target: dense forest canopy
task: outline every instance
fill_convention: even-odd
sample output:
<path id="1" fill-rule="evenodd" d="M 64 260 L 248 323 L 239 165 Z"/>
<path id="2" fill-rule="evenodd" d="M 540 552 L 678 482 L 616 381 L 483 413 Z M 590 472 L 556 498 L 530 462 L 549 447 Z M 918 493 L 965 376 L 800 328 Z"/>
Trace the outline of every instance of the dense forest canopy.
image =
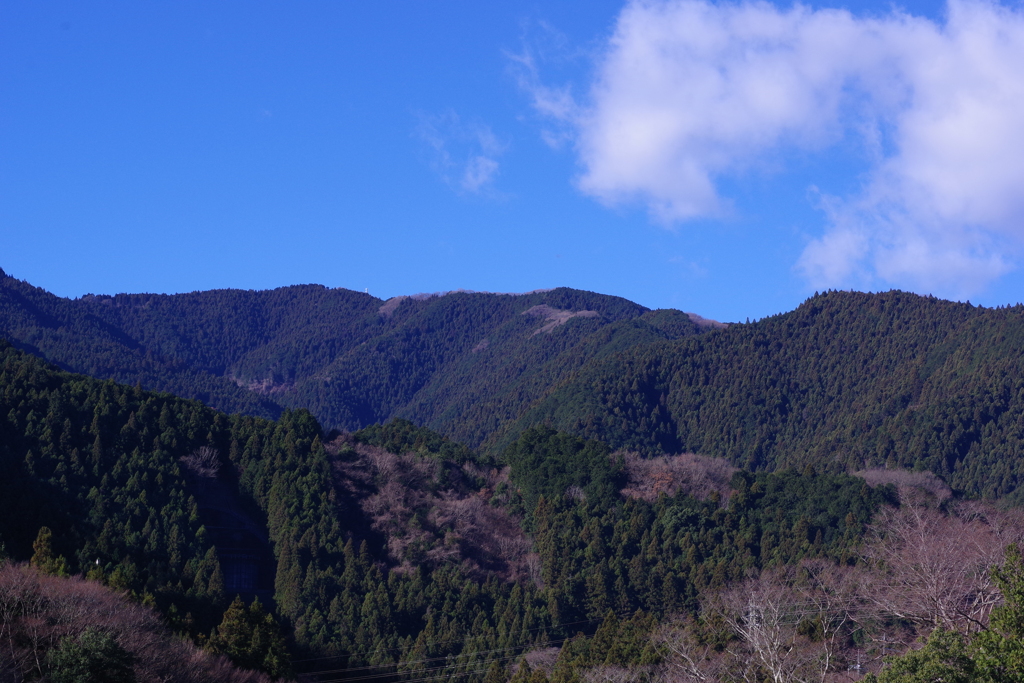
<path id="1" fill-rule="evenodd" d="M 474 671 L 486 656 L 473 653 L 518 652 L 579 633 L 593 633 L 609 614 L 638 615 L 643 620 L 694 608 L 701 588 L 722 585 L 752 569 L 812 557 L 846 558 L 886 494 L 846 475 L 735 474 L 728 503 L 716 494 L 703 500 L 682 492 L 653 501 L 622 498 L 623 459 L 611 457 L 606 446 L 546 429 L 530 430 L 507 454 L 510 475 L 501 475 L 489 459 L 405 421 L 343 435 L 329 442 L 309 413 L 286 411 L 278 421 L 225 415 L 198 402 L 66 373 L 7 345 L 0 348 L 1 423 L 0 542 L 15 559 L 31 559 L 41 570 L 87 574 L 161 611 L 168 625 L 200 642 L 222 643 L 214 628 L 243 608 L 229 603 L 236 593 L 258 598 L 260 588 L 224 568 L 238 562 L 226 547 L 217 548 L 217 529 L 225 525 L 204 493 L 215 482 L 239 501 L 238 515 L 261 527 L 275 564 L 270 597 L 294 649 L 342 668 L 419 661 L 425 658 L 460 657 L 462 671 Z M 224 650 L 242 662 L 254 661 L 240 648 Z M 534 471 L 563 473 L 562 479 L 533 477 Z M 582 467 L 592 470 L 588 480 L 572 479 Z M 535 537 L 533 543 L 515 528 L 520 522 Z M 279 662 L 265 669 L 277 675 L 287 671 Z M 626 635 L 636 627 L 632 616 L 622 626 Z"/>
<path id="2" fill-rule="evenodd" d="M 73 371 L 197 399 L 222 410 L 275 419 L 284 408 L 307 408 L 327 427 L 353 430 L 396 417 L 408 418 L 470 445 L 478 445 L 586 361 L 639 344 L 698 333 L 705 328 L 679 311 L 653 311 L 619 298 L 563 288 L 519 295 L 456 292 L 379 300 L 367 294 L 313 285 L 287 287 L 270 291 L 223 290 L 176 295 L 124 294 L 63 299 L 11 277 L 0 276 L 0 334 L 18 347 Z"/>
<path id="3" fill-rule="evenodd" d="M 310 285 L 263 292 L 234 291 L 62 299 L 0 274 L 0 389 L 0 642 L 0 681 L 60 676 L 92 661 L 110 661 L 127 680 L 147 680 L 168 663 L 140 646 L 117 614 L 132 614 L 157 644 L 167 628 L 193 643 L 156 649 L 186 653 L 197 671 L 222 670 L 224 678 L 314 676 L 319 680 L 468 680 L 483 683 L 698 680 L 817 680 L 831 672 L 879 672 L 881 661 L 931 633 L 926 647 L 880 671 L 881 681 L 922 671 L 969 672 L 979 680 L 1016 680 L 1024 631 L 1019 620 L 1024 584 L 1019 548 L 1024 532 L 1019 512 L 981 501 L 1020 502 L 1024 308 L 986 309 L 902 293 L 816 295 L 795 311 L 752 323 L 723 326 L 676 311 L 650 311 L 621 299 L 565 289 L 519 295 L 458 293 L 388 300 Z M 47 615 L 89 600 L 106 605 L 111 617 L 99 628 Z M 994 648 L 1007 653 L 1007 666 L 989 656 Z"/>
<path id="4" fill-rule="evenodd" d="M 401 417 L 496 457 L 527 428 L 541 424 L 644 454 L 698 452 L 756 470 L 813 464 L 837 471 L 883 466 L 931 470 L 970 494 L 996 498 L 1016 491 L 1024 475 L 1017 453 L 1023 432 L 1024 307 L 988 309 L 899 292 L 876 294 L 833 292 L 816 295 L 795 310 L 749 324 L 719 325 L 676 311 L 650 311 L 622 299 L 566 289 L 515 295 L 456 293 L 379 300 L 361 293 L 310 285 L 260 292 L 225 290 L 178 295 L 116 295 L 61 299 L 8 276 L 0 279 L 0 333 L 18 347 L 75 371 L 199 399 L 222 410 L 275 419 L 285 409 L 306 408 L 328 429 L 353 430 Z"/>
<path id="5" fill-rule="evenodd" d="M 644 345 L 592 363 L 532 407 L 509 433 L 516 434 L 528 425 L 543 424 L 608 443 L 611 447 L 633 449 L 648 453 L 691 451 L 725 458 L 742 468 L 771 470 L 812 464 L 836 471 L 874 467 L 926 469 L 946 478 L 952 486 L 978 496 L 999 497 L 1015 492 L 1024 480 L 1024 462 L 1018 456 L 1024 443 L 1024 307 L 986 309 L 898 292 L 875 294 L 832 292 L 813 297 L 793 312 L 680 340 Z"/>

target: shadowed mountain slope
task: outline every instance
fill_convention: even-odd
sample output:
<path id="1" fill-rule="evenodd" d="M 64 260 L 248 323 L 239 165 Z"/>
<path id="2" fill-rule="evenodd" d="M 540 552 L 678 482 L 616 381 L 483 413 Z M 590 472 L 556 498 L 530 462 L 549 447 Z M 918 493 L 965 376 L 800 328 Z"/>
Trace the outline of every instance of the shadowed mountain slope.
<path id="1" fill-rule="evenodd" d="M 273 418 L 289 407 L 308 407 L 327 428 L 354 429 L 402 416 L 475 446 L 514 421 L 535 400 L 586 362 L 635 345 L 695 334 L 706 328 L 679 311 L 651 311 L 620 298 L 562 288 L 519 295 L 462 292 L 394 298 L 386 302 L 363 293 L 308 284 L 267 291 L 219 290 L 176 295 L 126 294 L 63 299 L 0 272 L 0 334 L 19 347 L 69 370 L 198 399 L 221 410 Z"/>

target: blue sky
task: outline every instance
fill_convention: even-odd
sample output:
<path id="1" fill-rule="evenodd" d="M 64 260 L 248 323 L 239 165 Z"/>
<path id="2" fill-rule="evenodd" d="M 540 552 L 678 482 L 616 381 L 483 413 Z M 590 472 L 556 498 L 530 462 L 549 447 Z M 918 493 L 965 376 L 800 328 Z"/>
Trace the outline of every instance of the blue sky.
<path id="1" fill-rule="evenodd" d="M 0 1 L 0 268 L 62 296 L 125 292 L 179 292 L 228 287 L 260 289 L 309 282 L 390 296 L 443 290 L 522 291 L 563 285 L 626 297 L 652 308 L 674 307 L 722 320 L 756 318 L 791 309 L 818 288 L 906 289 L 992 305 L 1024 301 L 1020 264 L 1024 207 L 1015 190 L 1024 182 L 1024 16 L 1019 5 L 861 2 L 805 5 L 587 2 L 21 3 Z"/>

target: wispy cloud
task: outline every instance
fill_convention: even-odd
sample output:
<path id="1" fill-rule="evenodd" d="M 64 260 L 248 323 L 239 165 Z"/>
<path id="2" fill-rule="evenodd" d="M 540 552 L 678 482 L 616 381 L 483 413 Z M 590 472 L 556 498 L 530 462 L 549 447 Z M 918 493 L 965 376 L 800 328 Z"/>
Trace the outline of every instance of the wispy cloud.
<path id="1" fill-rule="evenodd" d="M 507 52 L 511 74 L 522 91 L 528 94 L 533 109 L 539 114 L 544 125 L 541 130 L 541 136 L 544 142 L 553 149 L 559 149 L 572 142 L 576 133 L 575 128 L 582 111 L 574 96 L 572 84 L 551 85 L 541 78 L 540 67 L 542 63 L 548 72 L 554 66 L 577 65 L 582 62 L 593 61 L 598 52 L 583 50 L 573 46 L 566 35 L 544 21 L 527 24 L 523 34 L 521 51 L 515 53 Z"/>
<path id="2" fill-rule="evenodd" d="M 901 13 L 865 18 L 838 9 L 782 8 L 766 2 L 725 3 L 637 0 L 622 11 L 584 99 L 575 101 L 570 90 L 543 85 L 536 63 L 523 61 L 521 85 L 529 92 L 537 111 L 569 128 L 582 167 L 578 188 L 604 203 L 643 202 L 655 220 L 667 224 L 728 214 L 730 200 L 719 191 L 722 181 L 759 168 L 777 168 L 791 151 L 823 155 L 841 141 L 858 143 L 871 165 L 860 190 L 846 197 L 823 197 L 824 230 L 808 244 L 796 267 L 813 286 L 895 285 L 959 296 L 970 294 L 1013 268 L 1024 244 L 1024 39 L 1024 11 L 981 0 L 952 0 L 942 23 Z"/>
<path id="3" fill-rule="evenodd" d="M 424 145 L 428 153 L 430 166 L 443 181 L 458 192 L 475 194 L 498 195 L 493 185 L 500 171 L 499 157 L 507 150 L 507 144 L 501 141 L 486 124 L 478 122 L 464 122 L 454 111 L 450 110 L 439 115 L 431 116 L 422 116 L 414 134 Z"/>

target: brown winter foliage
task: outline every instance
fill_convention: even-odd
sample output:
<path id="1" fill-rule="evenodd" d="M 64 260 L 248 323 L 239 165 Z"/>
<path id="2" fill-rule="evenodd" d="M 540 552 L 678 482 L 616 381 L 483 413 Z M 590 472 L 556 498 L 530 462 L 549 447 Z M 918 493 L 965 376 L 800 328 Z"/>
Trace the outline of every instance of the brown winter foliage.
<path id="1" fill-rule="evenodd" d="M 335 482 L 342 500 L 357 508 L 372 530 L 385 538 L 387 554 L 399 572 L 417 565 L 435 566 L 448 562 L 461 564 L 472 576 L 492 571 L 506 580 L 524 580 L 539 577 L 539 560 L 519 523 L 504 507 L 491 504 L 492 492 L 499 483 L 509 481 L 507 472 L 480 468 L 468 462 L 460 468 L 413 453 L 399 455 L 365 444 L 352 444 L 346 455 L 334 458 Z M 342 442 L 335 442 L 328 447 L 336 454 L 342 451 Z"/>
<path id="2" fill-rule="evenodd" d="M 920 503 L 929 502 L 941 504 L 953 497 L 949 486 L 940 478 L 931 472 L 925 471 L 912 471 L 900 469 L 883 469 L 879 468 L 853 472 L 853 476 L 861 477 L 872 487 L 889 484 L 895 485 L 900 495 L 900 499 L 905 502 L 916 501 Z"/>
<path id="3" fill-rule="evenodd" d="M 847 647 L 849 637 L 863 613 L 857 573 L 852 568 L 837 566 L 827 561 L 808 561 L 797 567 L 791 566 L 768 571 L 724 590 L 706 595 L 702 602 L 703 623 L 699 626 L 691 619 L 682 619 L 666 622 L 654 636 L 667 655 L 661 678 L 666 681 L 764 680 L 802 682 L 831 680 L 831 672 L 850 669 L 851 653 Z"/>
<path id="4" fill-rule="evenodd" d="M 621 493 L 625 496 L 653 502 L 662 494 L 672 497 L 681 492 L 702 500 L 706 499 L 716 491 L 724 505 L 731 491 L 729 483 L 733 473 L 738 470 L 725 460 L 688 453 L 677 455 L 646 458 L 635 452 L 621 453 L 628 481 Z"/>
<path id="5" fill-rule="evenodd" d="M 78 577 L 62 578 L 43 574 L 28 566 L 7 563 L 0 566 L 0 683 L 14 683 L 41 678 L 46 674 L 46 654 L 67 638 L 76 638 L 88 627 L 109 632 L 125 650 L 134 655 L 136 680 L 140 683 L 198 683 L 210 681 L 225 681 L 231 683 L 269 683 L 270 679 L 262 674 L 237 669 L 224 657 L 209 654 L 171 634 L 151 609 L 129 601 L 125 597 L 98 583 Z"/>
<path id="6" fill-rule="evenodd" d="M 884 656 L 902 653 L 935 628 L 970 633 L 986 627 L 992 609 L 1003 601 L 990 570 L 1001 562 L 1006 545 L 1024 540 L 1024 515 L 1019 511 L 1001 511 L 981 503 L 960 503 L 943 512 L 934 505 L 904 503 L 899 509 L 887 508 L 880 513 L 863 548 L 862 561 L 855 566 L 841 566 L 825 560 L 810 560 L 794 566 L 765 570 L 740 583 L 702 596 L 700 619 L 682 618 L 666 622 L 654 635 L 655 642 L 667 656 L 658 676 L 666 682 L 734 680 L 747 681 L 761 680 L 802 682 L 853 681 L 878 668 Z M 911 499 L 921 487 L 904 485 Z M 942 498 L 929 491 L 928 503 Z M 852 638 L 859 631 L 858 645 Z"/>
<path id="7" fill-rule="evenodd" d="M 573 311 L 557 309 L 542 303 L 520 313 L 523 315 L 542 318 L 546 323 L 534 331 L 533 336 L 543 333 L 550 333 L 557 327 L 564 324 L 574 317 L 600 317 L 599 313 L 591 310 Z"/>
<path id="8" fill-rule="evenodd" d="M 883 509 L 873 528 L 873 538 L 865 548 L 865 557 L 873 569 L 866 593 L 879 609 L 928 630 L 937 627 L 968 634 L 986 626 L 991 610 L 999 603 L 1000 595 L 989 570 L 1001 561 L 1006 545 L 1024 540 L 1024 520 L 1019 510 L 1001 512 L 979 502 L 957 505 L 948 515 L 926 506 L 903 505 L 900 509 Z"/>
<path id="9" fill-rule="evenodd" d="M 649 680 L 649 667 L 626 667 L 611 665 L 602 665 L 586 671 L 582 676 L 582 680 L 586 683 L 638 683 Z"/>
<path id="10" fill-rule="evenodd" d="M 181 457 L 180 461 L 187 471 L 196 476 L 211 479 L 216 478 L 220 469 L 220 459 L 216 449 L 208 446 L 202 446 L 188 455 Z"/>

